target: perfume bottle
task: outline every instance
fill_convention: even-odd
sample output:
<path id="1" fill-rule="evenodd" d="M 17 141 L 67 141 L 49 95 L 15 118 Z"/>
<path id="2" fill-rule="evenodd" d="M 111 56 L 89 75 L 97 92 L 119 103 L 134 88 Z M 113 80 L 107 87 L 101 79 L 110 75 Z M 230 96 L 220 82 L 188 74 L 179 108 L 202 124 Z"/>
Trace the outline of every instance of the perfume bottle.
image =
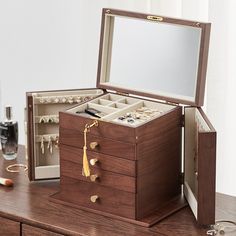
<path id="1" fill-rule="evenodd" d="M 12 107 L 10 106 L 6 106 L 5 109 L 5 121 L 1 122 L 0 123 L 0 135 L 2 150 L 3 157 L 7 160 L 12 160 L 16 158 L 17 157 L 18 143 L 18 122 L 14 121 L 12 118 Z"/>

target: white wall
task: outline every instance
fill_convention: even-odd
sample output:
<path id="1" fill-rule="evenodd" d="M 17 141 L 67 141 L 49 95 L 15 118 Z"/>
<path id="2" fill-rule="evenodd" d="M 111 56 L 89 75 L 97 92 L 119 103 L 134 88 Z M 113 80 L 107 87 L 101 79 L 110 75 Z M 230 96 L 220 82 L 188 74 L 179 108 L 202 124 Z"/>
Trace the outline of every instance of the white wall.
<path id="1" fill-rule="evenodd" d="M 97 67 L 100 30 L 101 9 L 104 7 L 110 7 L 124 9 L 130 9 L 140 11 L 145 11 L 146 1 L 116 1 L 102 0 L 98 1 L 74 0 L 67 1 L 57 0 L 39 0 L 35 1 L 27 0 L 13 0 L 11 1 L 0 1 L 0 73 L 2 104 L 12 104 L 14 111 L 15 117 L 19 122 L 20 143 L 24 144 L 24 134 L 23 125 L 25 101 L 25 92 L 37 90 L 77 88 L 88 87 L 95 87 Z"/>

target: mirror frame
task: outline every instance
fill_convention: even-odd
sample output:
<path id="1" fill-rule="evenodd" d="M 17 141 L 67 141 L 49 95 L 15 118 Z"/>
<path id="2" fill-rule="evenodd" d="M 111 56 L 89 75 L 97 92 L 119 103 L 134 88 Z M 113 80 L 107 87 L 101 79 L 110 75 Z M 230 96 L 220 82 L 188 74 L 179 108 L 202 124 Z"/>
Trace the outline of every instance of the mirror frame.
<path id="1" fill-rule="evenodd" d="M 207 66 L 208 55 L 211 24 L 186 20 L 153 15 L 141 13 L 125 11 L 121 10 L 111 9 L 104 8 L 102 14 L 102 18 L 100 40 L 99 57 L 98 61 L 97 80 L 97 87 L 99 88 L 116 91 L 119 93 L 132 94 L 166 101 L 166 102 L 189 105 L 197 106 L 198 107 L 203 105 L 204 100 L 205 86 Z M 171 24 L 187 26 L 201 28 L 201 33 L 200 50 L 198 64 L 197 82 L 194 101 L 186 100 L 170 97 L 166 97 L 161 95 L 142 92 L 141 91 L 122 88 L 114 87 L 116 86 L 107 85 L 102 81 L 107 81 L 107 75 L 109 74 L 111 55 L 110 51 L 111 51 L 113 31 L 114 25 L 114 16 L 119 16 L 128 17 L 150 21 L 163 22 Z"/>

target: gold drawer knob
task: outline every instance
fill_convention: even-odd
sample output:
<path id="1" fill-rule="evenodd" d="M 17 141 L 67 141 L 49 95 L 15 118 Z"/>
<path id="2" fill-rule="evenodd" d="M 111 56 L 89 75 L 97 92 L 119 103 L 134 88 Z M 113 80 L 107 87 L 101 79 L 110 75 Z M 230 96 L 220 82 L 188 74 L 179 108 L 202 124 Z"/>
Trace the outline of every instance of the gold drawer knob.
<path id="1" fill-rule="evenodd" d="M 99 198 L 97 195 L 94 195 L 90 197 L 91 202 L 95 203 Z"/>
<path id="2" fill-rule="evenodd" d="M 99 143 L 98 145 L 98 142 L 91 142 L 90 144 L 90 148 L 92 149 L 96 149 L 94 148 L 98 147 Z"/>
<path id="3" fill-rule="evenodd" d="M 93 167 L 98 161 L 98 159 L 96 158 L 92 159 L 90 159 L 90 163 Z"/>
<path id="4" fill-rule="evenodd" d="M 90 176 L 90 180 L 93 182 L 94 182 L 100 177 L 96 174 Z"/>

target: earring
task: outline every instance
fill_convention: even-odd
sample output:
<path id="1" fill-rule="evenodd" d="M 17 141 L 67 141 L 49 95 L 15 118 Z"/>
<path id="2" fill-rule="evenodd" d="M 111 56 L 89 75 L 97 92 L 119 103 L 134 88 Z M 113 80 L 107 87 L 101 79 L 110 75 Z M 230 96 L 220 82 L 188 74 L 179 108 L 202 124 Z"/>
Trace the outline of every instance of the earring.
<path id="1" fill-rule="evenodd" d="M 59 98 L 55 98 L 54 101 L 54 103 L 59 103 Z"/>
<path id="2" fill-rule="evenodd" d="M 52 138 L 50 135 L 49 138 L 47 147 L 49 150 L 50 154 L 54 153 L 53 152 L 53 151 L 52 147 L 53 149 L 52 144 Z"/>
<path id="3" fill-rule="evenodd" d="M 41 117 L 39 121 L 39 123 L 46 123 L 45 117 Z"/>
<path id="4" fill-rule="evenodd" d="M 48 123 L 53 123 L 54 121 L 53 117 L 48 117 Z"/>
<path id="5" fill-rule="evenodd" d="M 61 103 L 66 103 L 66 101 L 67 101 L 65 97 L 63 97 L 61 101 L 63 102 Z"/>
<path id="6" fill-rule="evenodd" d="M 46 98 L 46 103 L 51 103 L 51 98 L 49 97 Z"/>
<path id="7" fill-rule="evenodd" d="M 41 142 L 41 146 L 40 144 L 42 154 L 44 154 L 45 150 L 44 149 L 44 137 L 42 135 Z"/>
<path id="8" fill-rule="evenodd" d="M 59 148 L 59 138 L 60 137 L 56 136 L 55 141 L 55 148 L 59 149 L 57 148 Z"/>
<path id="9" fill-rule="evenodd" d="M 68 103 L 71 104 L 73 103 L 73 97 L 71 96 L 69 97 L 68 98 Z"/>
<path id="10" fill-rule="evenodd" d="M 40 103 L 44 103 L 45 102 L 44 98 L 40 98 L 39 101 Z"/>

